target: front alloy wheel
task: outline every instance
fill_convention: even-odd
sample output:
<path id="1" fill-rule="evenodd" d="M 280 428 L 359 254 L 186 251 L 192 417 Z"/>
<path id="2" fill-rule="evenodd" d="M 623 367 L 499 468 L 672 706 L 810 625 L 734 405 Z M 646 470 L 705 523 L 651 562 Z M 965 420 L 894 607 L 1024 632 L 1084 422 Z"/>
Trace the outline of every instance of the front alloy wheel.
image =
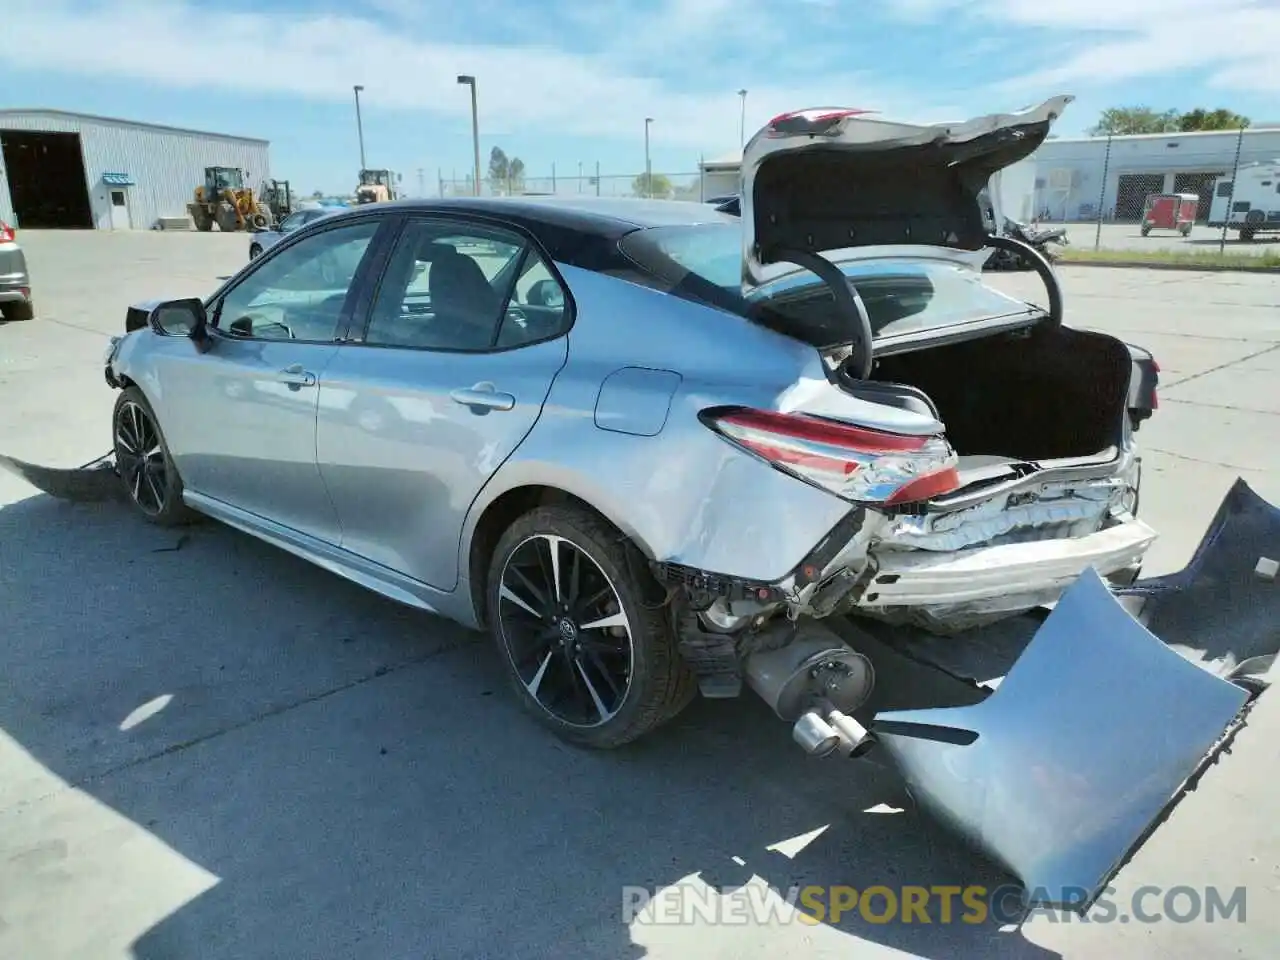
<path id="1" fill-rule="evenodd" d="M 499 542 L 491 565 L 487 611 L 492 631 L 524 708 L 566 740 L 600 748 L 615 747 L 641 736 L 676 715 L 694 696 L 693 678 L 678 654 L 666 609 L 639 552 L 597 516 L 577 506 L 537 508 L 517 521 Z"/>
<path id="2" fill-rule="evenodd" d="M 128 387 L 118 397 L 113 416 L 113 445 L 117 468 L 127 496 L 138 511 L 148 520 L 159 525 L 173 525 L 190 520 L 193 515 L 182 501 L 182 483 L 173 464 L 153 410 L 138 387 Z"/>

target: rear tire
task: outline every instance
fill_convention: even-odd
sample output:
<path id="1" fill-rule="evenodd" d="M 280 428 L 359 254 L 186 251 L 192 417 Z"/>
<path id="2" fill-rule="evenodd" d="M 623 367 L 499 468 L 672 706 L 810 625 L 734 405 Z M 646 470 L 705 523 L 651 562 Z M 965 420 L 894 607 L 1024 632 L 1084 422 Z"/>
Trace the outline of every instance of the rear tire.
<path id="1" fill-rule="evenodd" d="M 113 449 L 126 496 L 134 507 L 148 522 L 161 526 L 177 526 L 192 522 L 199 516 L 182 502 L 183 483 L 175 466 L 153 410 L 141 390 L 134 385 L 120 392 L 113 413 Z"/>
<path id="2" fill-rule="evenodd" d="M 6 322 L 25 322 L 34 318 L 34 307 L 28 300 L 23 302 L 7 303 L 0 306 L 0 314 Z"/>
<path id="3" fill-rule="evenodd" d="M 522 516 L 506 531 L 495 548 L 488 573 L 487 605 L 489 629 L 520 705 L 539 722 L 568 742 L 598 749 L 616 748 L 647 734 L 679 714 L 696 694 L 696 680 L 679 654 L 666 603 L 639 550 L 618 531 L 586 508 L 570 505 L 540 507 Z"/>

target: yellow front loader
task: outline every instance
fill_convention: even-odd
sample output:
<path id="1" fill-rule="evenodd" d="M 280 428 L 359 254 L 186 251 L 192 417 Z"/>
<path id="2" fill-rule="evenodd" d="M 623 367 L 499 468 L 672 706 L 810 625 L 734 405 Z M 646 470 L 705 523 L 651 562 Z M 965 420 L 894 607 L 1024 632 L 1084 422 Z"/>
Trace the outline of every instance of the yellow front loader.
<path id="1" fill-rule="evenodd" d="M 252 188 L 245 187 L 243 171 L 237 168 L 211 167 L 205 169 L 205 183 L 195 189 L 193 202 L 188 204 L 188 211 L 197 230 L 207 233 L 215 223 L 223 233 L 245 230 L 263 230 L 271 227 L 272 219 L 270 210 L 259 203 Z"/>

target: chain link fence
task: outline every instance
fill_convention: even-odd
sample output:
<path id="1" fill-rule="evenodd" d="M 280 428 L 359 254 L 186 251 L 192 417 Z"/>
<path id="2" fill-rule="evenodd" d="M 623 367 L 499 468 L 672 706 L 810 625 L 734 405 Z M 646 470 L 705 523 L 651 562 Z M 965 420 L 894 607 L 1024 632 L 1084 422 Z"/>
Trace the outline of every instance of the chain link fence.
<path id="1" fill-rule="evenodd" d="M 655 171 L 647 177 L 645 173 L 601 174 L 598 165 L 583 166 L 564 172 L 552 170 L 549 176 L 487 177 L 480 183 L 480 196 L 526 196 L 557 195 L 561 196 L 646 197 L 703 202 L 712 198 L 706 191 L 705 177 L 699 172 L 668 173 Z M 438 180 L 438 197 L 474 196 L 474 179 L 470 176 L 462 178 L 446 177 L 441 170 Z"/>
<path id="2" fill-rule="evenodd" d="M 1126 137 L 1121 136 L 1057 143 L 1048 140 L 1032 158 L 1036 164 L 1034 220 L 1039 227 L 1065 227 L 1070 248 L 1121 254 L 1162 254 L 1173 260 L 1213 254 L 1280 256 L 1280 162 L 1275 162 L 1277 132 L 1240 129 L 1192 135 Z"/>

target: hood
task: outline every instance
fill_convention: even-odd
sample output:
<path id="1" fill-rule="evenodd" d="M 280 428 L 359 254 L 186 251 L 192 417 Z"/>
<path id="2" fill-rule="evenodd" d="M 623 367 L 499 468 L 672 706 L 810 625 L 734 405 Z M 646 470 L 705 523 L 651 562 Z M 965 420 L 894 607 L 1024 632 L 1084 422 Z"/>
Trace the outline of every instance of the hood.
<path id="1" fill-rule="evenodd" d="M 868 111 L 838 108 L 808 109 L 778 116 L 753 136 L 745 148 L 741 173 L 741 214 L 744 226 L 743 293 L 797 270 L 793 254 L 818 254 L 834 262 L 877 256 L 911 255 L 926 246 L 938 255 L 981 266 L 987 233 L 977 195 L 999 171 L 1029 156 L 1046 139 L 1053 123 L 1074 98 L 1064 94 L 1017 113 L 987 115 L 963 122 L 916 125 L 877 118 Z"/>

